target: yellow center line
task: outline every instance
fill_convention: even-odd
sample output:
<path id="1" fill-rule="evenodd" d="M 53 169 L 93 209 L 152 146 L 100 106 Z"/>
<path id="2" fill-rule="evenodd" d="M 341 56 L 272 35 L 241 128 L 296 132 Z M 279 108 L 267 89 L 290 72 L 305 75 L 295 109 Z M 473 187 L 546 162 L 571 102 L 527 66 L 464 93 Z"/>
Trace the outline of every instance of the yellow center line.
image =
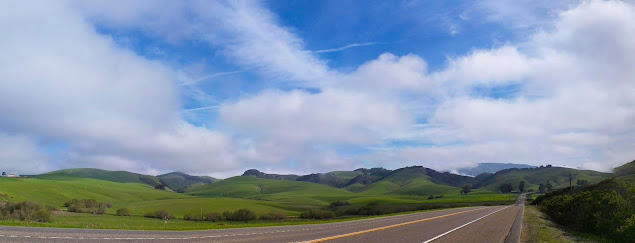
<path id="1" fill-rule="evenodd" d="M 485 208 L 481 208 L 465 211 L 449 214 L 418 220 L 403 223 L 376 228 L 350 233 L 339 235 L 328 237 L 312 240 L 307 241 L 303 241 L 303 243 L 309 243 L 320 242 L 352 236 L 383 230 L 403 226 L 418 223 L 437 219 L 466 213 L 485 209 L 488 207 L 483 207 Z"/>

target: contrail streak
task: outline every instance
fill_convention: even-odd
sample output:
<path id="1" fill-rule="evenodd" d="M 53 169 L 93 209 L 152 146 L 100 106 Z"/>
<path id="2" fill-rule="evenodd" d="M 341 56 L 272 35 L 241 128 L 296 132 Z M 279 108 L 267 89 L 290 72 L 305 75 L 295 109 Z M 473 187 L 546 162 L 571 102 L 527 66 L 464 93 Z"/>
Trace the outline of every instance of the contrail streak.
<path id="1" fill-rule="evenodd" d="M 341 51 L 347 49 L 355 47 L 367 46 L 371 45 L 380 44 L 376 42 L 368 42 L 366 43 L 356 43 L 347 45 L 342 47 L 330 49 L 321 50 L 311 51 L 314 53 L 324 53 Z"/>

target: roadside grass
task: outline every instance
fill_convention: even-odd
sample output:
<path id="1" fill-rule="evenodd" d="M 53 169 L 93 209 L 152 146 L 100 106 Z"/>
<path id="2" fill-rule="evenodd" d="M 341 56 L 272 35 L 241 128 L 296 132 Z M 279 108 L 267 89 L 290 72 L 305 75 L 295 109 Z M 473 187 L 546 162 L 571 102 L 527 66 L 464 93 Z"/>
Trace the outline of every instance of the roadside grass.
<path id="1" fill-rule="evenodd" d="M 55 212 L 50 223 L 43 223 L 23 221 L 0 221 L 0 225 L 9 226 L 42 227 L 65 228 L 109 229 L 132 230 L 166 230 L 175 231 L 198 230 L 256 227 L 298 225 L 309 224 L 318 224 L 340 222 L 356 220 L 408 214 L 426 212 L 439 211 L 448 209 L 433 209 L 426 210 L 398 213 L 379 216 L 364 216 L 346 217 L 324 220 L 314 220 L 294 218 L 290 218 L 282 220 L 254 220 L 247 223 L 243 222 L 235 222 L 221 221 L 217 222 L 197 221 L 189 221 L 181 219 L 169 219 L 165 225 L 163 220 L 138 216 L 116 216 L 111 214 L 103 215 L 97 215 L 76 213 L 60 212 Z"/>
<path id="2" fill-rule="evenodd" d="M 582 238 L 575 234 L 567 232 L 560 228 L 556 224 L 552 222 L 535 206 L 526 205 L 525 208 L 523 220 L 523 224 L 521 238 L 521 242 L 541 242 L 558 243 L 581 242 L 595 242 L 590 240 Z"/>
<path id="3" fill-rule="evenodd" d="M 265 214 L 271 212 L 280 212 L 290 216 L 296 216 L 301 213 L 296 210 L 294 210 L 288 206 L 277 202 L 234 198 L 187 198 L 185 199 L 173 199 L 139 202 L 132 203 L 125 207 L 132 211 L 133 215 L 144 215 L 145 213 L 160 210 L 166 210 L 174 215 L 178 217 L 182 217 L 186 214 L 199 214 L 202 209 L 202 213 L 213 212 L 221 213 L 225 211 L 233 211 L 244 208 L 250 209 L 258 215 Z M 115 212 L 116 208 L 110 208 Z"/>

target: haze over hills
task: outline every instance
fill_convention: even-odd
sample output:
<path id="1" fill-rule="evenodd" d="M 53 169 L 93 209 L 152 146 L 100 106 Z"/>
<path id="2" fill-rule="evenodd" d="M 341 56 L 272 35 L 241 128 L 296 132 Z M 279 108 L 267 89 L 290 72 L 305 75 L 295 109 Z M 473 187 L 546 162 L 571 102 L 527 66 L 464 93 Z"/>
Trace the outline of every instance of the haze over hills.
<path id="1" fill-rule="evenodd" d="M 483 173 L 495 173 L 502 170 L 513 168 L 535 168 L 536 166 L 529 165 L 525 164 L 503 163 L 480 163 L 475 167 L 467 168 L 463 168 L 456 170 L 461 174 L 469 175 L 471 176 L 475 176 L 479 175 Z"/>

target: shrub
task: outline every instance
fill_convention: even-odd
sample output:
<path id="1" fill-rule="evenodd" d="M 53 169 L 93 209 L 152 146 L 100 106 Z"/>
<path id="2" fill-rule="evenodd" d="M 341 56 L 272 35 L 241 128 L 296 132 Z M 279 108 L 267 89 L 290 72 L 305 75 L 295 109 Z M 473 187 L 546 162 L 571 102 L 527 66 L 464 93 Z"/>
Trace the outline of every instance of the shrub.
<path id="1" fill-rule="evenodd" d="M 206 214 L 205 215 L 205 219 L 206 221 L 210 221 L 214 222 L 222 220 L 221 219 L 221 215 L 219 213 L 215 212 L 211 212 Z"/>
<path id="2" fill-rule="evenodd" d="M 247 223 L 248 221 L 256 219 L 256 214 L 252 211 L 248 209 L 239 209 L 233 213 L 233 220 L 240 221 L 244 221 Z"/>
<path id="3" fill-rule="evenodd" d="M 269 212 L 269 213 L 262 215 L 260 218 L 264 220 L 278 220 L 285 219 L 286 217 L 286 215 L 282 213 L 278 212 Z"/>
<path id="4" fill-rule="evenodd" d="M 222 219 L 223 217 L 226 221 L 227 220 L 231 221 L 233 218 L 233 213 L 230 211 L 224 211 L 222 214 Z"/>
<path id="5" fill-rule="evenodd" d="M 73 199 L 65 203 L 64 206 L 68 207 L 69 212 L 89 213 L 96 214 L 105 214 L 110 206 L 111 208 L 111 204 L 106 202 L 98 202 L 93 199 Z"/>
<path id="6" fill-rule="evenodd" d="M 329 206 L 329 208 L 334 208 L 338 207 L 343 206 L 351 205 L 350 202 L 346 201 L 335 201 L 337 202 L 332 202 Z"/>
<path id="7" fill-rule="evenodd" d="M 203 219 L 200 214 L 186 214 L 184 217 L 185 220 L 196 221 L 202 221 Z"/>
<path id="8" fill-rule="evenodd" d="M 548 215 L 556 222 L 567 226 L 577 231 L 599 235 L 618 242 L 630 239 L 635 235 L 635 195 L 635 185 L 619 181 L 620 180 L 609 179 L 592 186 L 586 186 L 573 193 L 569 189 L 557 191 L 544 195 L 540 196 L 534 200 L 532 204 L 537 204 L 544 213 Z"/>
<path id="9" fill-rule="evenodd" d="M 131 211 L 127 208 L 120 208 L 116 211 L 116 215 L 121 216 L 131 216 Z"/>
<path id="10" fill-rule="evenodd" d="M 173 218 L 172 214 L 164 210 L 157 210 L 159 211 L 149 212 L 147 213 L 143 216 L 150 218 L 168 219 L 169 219 Z"/>
<path id="11" fill-rule="evenodd" d="M 50 221 L 50 211 L 45 207 L 35 202 L 26 201 L 22 202 L 16 203 L 11 202 L 0 204 L 0 219 L 4 219 L 26 221 L 46 222 Z"/>
<path id="12" fill-rule="evenodd" d="M 307 211 L 302 213 L 300 216 L 300 218 L 307 219 L 322 219 L 333 218 L 335 217 L 335 213 L 331 211 L 328 211 L 313 209 Z"/>

